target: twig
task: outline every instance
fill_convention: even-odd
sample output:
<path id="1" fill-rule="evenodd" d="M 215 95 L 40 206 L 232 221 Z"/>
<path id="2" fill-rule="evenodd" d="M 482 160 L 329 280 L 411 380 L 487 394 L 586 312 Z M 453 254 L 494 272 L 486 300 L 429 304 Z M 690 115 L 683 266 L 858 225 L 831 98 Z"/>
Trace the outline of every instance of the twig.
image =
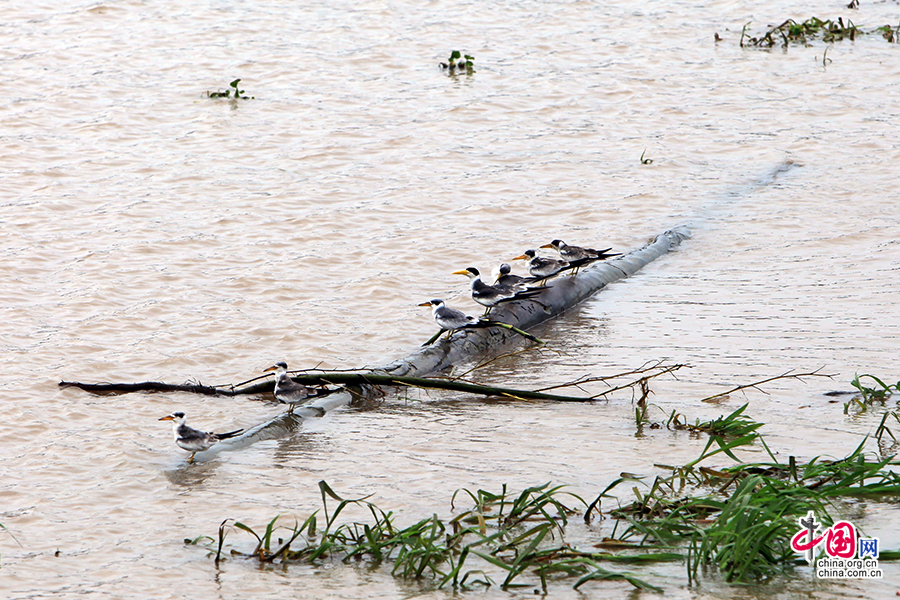
<path id="1" fill-rule="evenodd" d="M 771 377 L 763 380 L 748 384 L 737 386 L 727 391 L 704 398 L 700 402 L 709 402 L 743 389 L 754 388 L 764 393 L 768 393 L 758 387 L 760 385 L 781 379 L 797 379 L 802 381 L 802 377 L 807 377 L 818 376 L 822 377 L 833 378 L 835 375 L 823 374 L 819 373 L 823 367 L 812 372 L 792 374 L 793 369 L 786 372 L 781 375 Z"/>
<path id="2" fill-rule="evenodd" d="M 475 371 L 486 367 L 497 360 L 505 358 L 513 357 L 519 354 L 531 351 L 535 349 L 532 345 L 528 347 L 522 348 L 508 353 L 504 353 L 490 358 L 474 366 L 468 370 L 458 375 L 453 375 L 452 380 L 460 380 L 471 373 Z"/>
<path id="3" fill-rule="evenodd" d="M 587 383 L 602 382 L 638 375 L 642 375 L 654 370 L 659 369 L 659 373 L 655 373 L 639 379 L 650 378 L 654 378 L 678 370 L 688 365 L 678 364 L 663 367 L 660 360 L 654 364 L 650 366 L 645 365 L 637 369 L 630 371 L 610 376 L 604 376 L 596 377 L 586 376 L 570 382 L 542 388 L 537 391 L 545 391 L 567 387 L 577 387 L 581 390 L 580 386 Z M 603 395 L 611 393 L 618 390 L 631 387 L 637 384 L 639 380 L 627 384 L 614 387 L 598 395 Z"/>

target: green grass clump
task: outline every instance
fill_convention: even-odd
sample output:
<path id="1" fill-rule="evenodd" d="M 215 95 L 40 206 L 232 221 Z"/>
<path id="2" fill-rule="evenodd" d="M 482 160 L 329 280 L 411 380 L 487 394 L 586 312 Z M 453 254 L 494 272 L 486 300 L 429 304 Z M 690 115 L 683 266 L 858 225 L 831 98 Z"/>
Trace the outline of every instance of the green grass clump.
<path id="1" fill-rule="evenodd" d="M 801 465 L 791 456 L 787 464 L 779 463 L 753 428 L 746 427 L 752 433 L 729 441 L 718 435 L 712 435 L 702 455 L 684 467 L 668 467 L 672 475 L 656 478 L 649 491 L 643 494 L 634 489 L 637 500 L 611 511 L 610 515 L 626 526 L 616 540 L 635 544 L 637 548 L 654 547 L 681 548 L 685 556 L 689 581 L 696 580 L 700 568 L 714 567 L 730 582 L 753 582 L 782 574 L 793 569 L 797 556 L 790 546 L 790 537 L 798 531 L 798 519 L 813 510 L 828 526 L 833 523 L 834 500 L 847 497 L 900 498 L 900 475 L 894 469 L 900 464 L 894 457 L 880 458 L 863 453 L 864 440 L 846 459 L 822 461 L 821 456 Z M 722 451 L 736 460 L 732 449 L 750 443 L 759 438 L 773 462 L 765 463 L 742 463 L 718 470 L 695 466 L 704 459 Z M 589 508 L 596 508 L 611 489 L 626 481 L 620 478 L 609 486 Z"/>
<path id="2" fill-rule="evenodd" d="M 844 405 L 844 414 L 849 414 L 851 408 L 858 413 L 863 413 L 876 406 L 885 407 L 886 402 L 900 391 L 900 382 L 893 384 L 888 384 L 876 376 L 868 374 L 860 375 L 856 374 L 850 384 L 859 392 Z M 897 438 L 887 425 L 889 417 L 893 417 L 896 422 L 900 425 L 900 413 L 896 410 L 886 410 L 874 435 L 885 454 L 896 451 L 898 442 Z M 893 440 L 893 445 L 885 445 L 885 433 Z M 862 381 L 867 378 L 875 384 L 867 385 Z"/>
<path id="3" fill-rule="evenodd" d="M 770 29 L 758 38 L 747 35 L 748 24 L 744 26 L 740 41 L 740 47 L 751 46 L 770 48 L 780 43 L 783 48 L 791 44 L 810 45 L 812 40 L 821 38 L 826 44 L 846 39 L 855 40 L 857 36 L 864 35 L 868 33 L 879 33 L 890 42 L 894 42 L 897 37 L 897 31 L 888 25 L 876 29 L 870 32 L 866 32 L 855 25 L 849 18 L 845 24 L 841 16 L 835 21 L 828 19 L 823 20 L 816 17 L 812 17 L 801 23 L 789 18 L 779 25 Z"/>
<path id="4" fill-rule="evenodd" d="M 451 498 L 451 509 L 458 498 L 467 498 L 470 506 L 445 520 L 434 514 L 404 528 L 397 524 L 396 516 L 379 508 L 367 498 L 344 499 L 321 480 L 322 511 L 316 511 L 304 521 L 285 528 L 281 514 L 272 519 L 261 532 L 235 520 L 232 528 L 249 533 L 257 540 L 252 552 L 231 550 L 231 554 L 265 563 L 314 562 L 329 560 L 389 565 L 394 576 L 410 579 L 427 579 L 437 586 L 465 590 L 478 586 L 506 589 L 539 585 L 546 593 L 549 581 L 572 577 L 575 589 L 591 581 L 622 580 L 641 590 L 661 591 L 635 574 L 608 569 L 607 563 L 642 564 L 663 561 L 684 561 L 689 587 L 701 576 L 721 575 L 728 582 L 740 584 L 764 581 L 790 573 L 796 564 L 806 564 L 790 546 L 791 537 L 798 532 L 799 519 L 812 511 L 826 527 L 835 523 L 842 501 L 852 497 L 874 500 L 900 500 L 900 461 L 883 449 L 880 435 L 887 431 L 885 414 L 877 434 L 881 455 L 863 452 L 868 436 L 846 457 L 835 460 L 818 457 L 804 463 L 791 456 L 781 463 L 759 434 L 762 424 L 746 416 L 746 404 L 727 415 L 691 424 L 673 411 L 664 425 L 671 430 L 710 436 L 700 456 L 682 466 L 655 465 L 665 471 L 644 488 L 643 477 L 625 473 L 606 487 L 589 506 L 576 495 L 548 483 L 511 494 L 504 485 L 500 492 L 458 490 Z M 595 547 L 604 551 L 580 551 L 565 542 L 566 527 L 576 511 L 563 503 L 573 501 L 586 507 L 585 522 L 601 511 L 602 501 L 613 499 L 616 505 L 605 514 L 615 522 L 611 534 Z M 898 388 L 867 374 L 854 380 L 854 385 L 864 397 L 887 398 Z M 231 518 L 220 524 L 218 540 L 203 536 L 185 542 L 215 546 L 215 561 L 223 560 L 222 548 Z M 734 451 L 759 442 L 770 461 L 744 463 Z M 660 429 L 664 423 L 651 423 L 646 416 L 648 389 L 644 383 L 636 412 L 639 433 L 645 423 Z M 716 469 L 699 464 L 715 455 L 726 455 L 735 463 Z M 349 507 L 362 508 L 369 518 L 364 522 L 339 519 Z M 621 486 L 630 486 L 634 499 L 625 502 L 610 492 Z M 878 560 L 899 560 L 900 551 L 881 549 Z M 868 389 L 859 381 L 869 377 L 881 387 Z"/>
<path id="5" fill-rule="evenodd" d="M 323 480 L 319 484 L 323 499 L 324 529 L 318 532 L 318 510 L 304 521 L 285 528 L 280 525 L 281 515 L 274 517 L 260 533 L 242 522 L 233 522 L 233 527 L 254 536 L 256 544 L 251 552 L 230 551 L 232 555 L 255 559 L 262 563 L 316 562 L 325 560 L 358 561 L 364 560 L 374 564 L 390 563 L 392 575 L 404 578 L 433 580 L 439 588 L 449 586 L 461 589 L 499 585 L 503 589 L 535 585 L 534 581 L 522 584 L 523 575 L 536 577 L 546 592 L 549 576 L 577 577 L 574 588 L 595 580 L 624 580 L 637 588 L 658 591 L 656 587 L 630 574 L 609 570 L 600 564 L 605 561 L 640 562 L 680 559 L 680 555 L 655 553 L 633 556 L 617 556 L 607 552 L 581 552 L 564 543 L 565 527 L 574 510 L 563 504 L 564 497 L 585 504 L 578 496 L 562 491 L 562 486 L 545 485 L 527 488 L 517 495 L 508 494 L 505 485 L 501 493 L 461 490 L 454 493 L 451 504 L 461 492 L 469 497 L 473 506 L 446 521 L 435 514 L 406 527 L 398 527 L 394 514 L 380 509 L 366 498 L 344 500 Z M 362 507 L 372 518 L 366 522 L 341 522 L 338 517 L 350 506 Z M 216 561 L 223 560 L 222 550 L 231 518 L 220 525 L 215 556 Z M 492 566 L 505 576 L 497 584 L 487 571 Z M 338 503 L 330 515 L 328 508 L 329 498 Z"/>
<path id="6" fill-rule="evenodd" d="M 873 375 L 868 374 L 860 375 L 856 374 L 850 384 L 860 393 L 849 403 L 864 411 L 876 403 L 883 403 L 889 399 L 900 390 L 900 382 L 893 384 L 887 384 L 879 378 Z M 874 383 L 874 386 L 865 385 L 861 380 L 865 378 L 871 379 Z M 845 405 L 845 413 L 847 413 L 849 405 Z"/>

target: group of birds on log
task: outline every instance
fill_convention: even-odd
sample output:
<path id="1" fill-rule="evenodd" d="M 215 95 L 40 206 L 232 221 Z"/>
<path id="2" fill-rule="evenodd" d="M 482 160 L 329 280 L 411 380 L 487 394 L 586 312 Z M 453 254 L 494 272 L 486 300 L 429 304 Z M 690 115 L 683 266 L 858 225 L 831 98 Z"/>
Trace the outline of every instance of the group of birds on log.
<path id="1" fill-rule="evenodd" d="M 474 301 L 486 307 L 480 319 L 449 306 L 441 299 L 434 299 L 419 305 L 431 307 L 434 320 L 449 337 L 455 330 L 466 328 L 476 328 L 497 326 L 511 328 L 508 324 L 486 319 L 492 308 L 501 303 L 532 298 L 540 294 L 550 286 L 544 285 L 549 278 L 569 270 L 575 273 L 585 264 L 619 255 L 610 252 L 611 248 L 600 250 L 569 245 L 561 240 L 556 239 L 540 248 L 552 248 L 558 252 L 559 258 L 543 257 L 531 248 L 512 260 L 526 260 L 530 277 L 524 277 L 512 274 L 510 265 L 506 262 L 500 265 L 496 281 L 491 284 L 485 282 L 477 268 L 472 267 L 452 273 L 469 277 L 471 284 L 471 296 Z M 535 341 L 534 337 L 518 330 L 514 331 Z"/>
<path id="2" fill-rule="evenodd" d="M 490 320 L 487 316 L 493 307 L 501 303 L 532 298 L 547 290 L 546 280 L 565 271 L 577 272 L 579 268 L 589 263 L 619 255 L 610 252 L 611 248 L 600 250 L 568 245 L 558 238 L 540 248 L 551 248 L 559 253 L 559 258 L 540 257 L 535 250 L 527 250 L 512 260 L 528 260 L 529 278 L 512 274 L 510 265 L 506 263 L 501 264 L 495 282 L 491 284 L 484 282 L 478 269 L 472 267 L 452 273 L 467 276 L 470 280 L 471 294 L 474 301 L 486 307 L 481 319 L 466 314 L 462 311 L 449 307 L 440 299 L 434 299 L 419 305 L 431 307 L 434 320 L 448 336 L 458 329 L 500 326 L 512 329 L 530 339 L 535 338 L 502 322 Z M 222 433 L 204 432 L 188 426 L 184 412 L 175 412 L 158 420 L 173 422 L 173 435 L 176 445 L 191 453 L 188 462 L 192 463 L 196 454 L 209 449 L 219 441 L 235 437 L 242 433 L 243 429 Z M 287 413 L 292 413 L 296 406 L 306 403 L 312 398 L 327 392 L 309 388 L 295 381 L 289 376 L 287 363 L 281 361 L 266 369 L 263 373 L 275 372 L 274 396 L 278 402 L 289 405 Z"/>

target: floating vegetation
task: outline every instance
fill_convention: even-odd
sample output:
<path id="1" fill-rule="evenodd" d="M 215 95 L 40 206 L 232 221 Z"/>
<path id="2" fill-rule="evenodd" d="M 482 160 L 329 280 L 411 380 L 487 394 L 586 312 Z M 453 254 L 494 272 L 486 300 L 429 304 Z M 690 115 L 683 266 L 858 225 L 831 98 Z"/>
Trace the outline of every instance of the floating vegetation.
<path id="1" fill-rule="evenodd" d="M 892 43 L 896 42 L 900 42 L 900 23 L 899 25 L 895 28 L 890 25 L 886 25 L 876 28 L 876 32 L 881 34 L 888 42 Z"/>
<path id="2" fill-rule="evenodd" d="M 859 391 L 857 402 L 863 406 L 871 405 L 877 402 L 882 404 L 900 390 L 900 382 L 893 384 L 887 384 L 876 376 L 868 374 L 861 375 L 855 374 L 854 378 L 851 382 L 852 386 Z M 861 380 L 865 378 L 871 379 L 875 383 L 877 387 L 871 387 L 864 385 Z"/>
<path id="3" fill-rule="evenodd" d="M 585 506 L 581 498 L 549 484 L 528 488 L 517 494 L 508 493 L 505 485 L 499 494 L 483 491 L 458 490 L 451 499 L 451 505 L 460 494 L 471 499 L 472 506 L 447 521 L 433 515 L 405 528 L 398 527 L 393 513 L 384 511 L 364 498 L 349 500 L 338 495 L 324 480 L 319 485 L 323 501 L 324 527 L 320 532 L 318 511 L 290 527 L 279 525 L 282 516 L 275 516 L 260 533 L 244 523 L 233 521 L 233 528 L 249 533 L 255 540 L 255 547 L 249 552 L 231 551 L 231 556 L 267 563 L 316 562 L 326 560 L 339 560 L 346 563 L 365 560 L 375 564 L 392 563 L 391 574 L 403 578 L 433 580 L 439 588 L 447 586 L 462 589 L 499 585 L 502 590 L 535 585 L 535 581 L 520 583 L 526 572 L 539 579 L 542 589 L 546 592 L 550 575 L 576 577 L 575 589 L 592 580 L 624 580 L 639 589 L 659 591 L 656 587 L 628 573 L 609 570 L 599 563 L 606 561 L 641 563 L 681 559 L 678 554 L 654 552 L 642 555 L 618 556 L 605 552 L 582 552 L 567 545 L 563 538 L 569 516 L 577 513 L 562 502 L 573 500 Z M 221 523 L 217 540 L 204 536 L 184 542 L 216 544 L 215 561 L 224 560 L 222 549 L 230 520 Z M 346 522 L 338 519 L 345 510 L 354 506 L 367 512 L 371 518 L 368 522 Z M 505 577 L 498 583 L 484 570 L 492 565 Z M 338 503 L 330 515 L 328 508 L 328 498 Z"/>
<path id="4" fill-rule="evenodd" d="M 468 54 L 462 55 L 459 51 L 455 50 L 451 52 L 448 61 L 439 63 L 440 67 L 448 71 L 450 75 L 463 72 L 467 75 L 471 75 L 475 72 L 474 67 L 474 56 Z"/>
<path id="5" fill-rule="evenodd" d="M 863 413 L 874 407 L 885 408 L 887 401 L 900 391 L 900 382 L 893 384 L 886 383 L 881 379 L 873 375 L 868 374 L 860 375 L 856 374 L 850 384 L 859 392 L 844 404 L 844 414 L 849 414 L 852 408 L 855 413 Z M 894 453 L 900 448 L 900 442 L 888 426 L 891 417 L 900 425 L 900 410 L 885 410 L 873 436 L 877 440 L 883 455 Z M 863 383 L 864 379 L 871 380 L 874 384 L 867 385 Z M 891 438 L 892 442 L 886 442 L 885 433 Z"/>
<path id="6" fill-rule="evenodd" d="M 233 80 L 229 85 L 230 89 L 226 89 L 225 91 L 207 92 L 207 98 L 221 98 L 237 100 L 240 99 L 255 99 L 255 97 L 249 97 L 245 94 L 245 90 L 239 89 L 240 78 Z"/>
<path id="7" fill-rule="evenodd" d="M 631 383 L 632 388 L 640 386 L 641 396 L 635 402 L 635 418 L 638 434 L 645 427 L 652 429 L 666 428 L 676 430 L 687 430 L 693 433 L 708 433 L 712 435 L 739 437 L 745 436 L 760 426 L 762 426 L 741 415 L 747 406 L 746 404 L 727 417 L 721 417 L 713 421 L 705 422 L 697 421 L 693 424 L 688 423 L 685 417 L 673 410 L 665 421 L 652 421 L 648 415 L 649 405 L 646 401 L 650 393 L 648 385 L 649 376 Z M 777 380 L 788 379 L 802 380 L 806 377 L 833 377 L 822 373 L 820 368 L 810 372 L 796 373 L 791 370 L 782 374 L 751 383 L 736 386 L 726 391 L 701 399 L 705 403 L 719 403 L 729 399 L 732 393 L 749 389 L 763 391 L 760 386 Z"/>
<path id="8" fill-rule="evenodd" d="M 222 560 L 226 534 L 234 529 L 249 533 L 256 541 L 252 550 L 230 550 L 230 556 L 266 563 L 313 563 L 326 560 L 390 563 L 393 576 L 433 581 L 439 589 L 448 585 L 456 589 L 498 586 L 504 590 L 538 585 L 546 594 L 549 578 L 574 577 L 574 589 L 594 580 L 623 580 L 641 590 L 662 591 L 635 574 L 608 569 L 603 563 L 685 562 L 689 586 L 699 577 L 717 572 L 728 582 L 748 583 L 787 574 L 802 561 L 790 541 L 798 532 L 798 519 L 811 511 L 828 526 L 837 523 L 835 502 L 843 498 L 900 499 L 900 464 L 895 455 L 880 457 L 862 451 L 868 437 L 846 458 L 834 460 L 817 457 L 803 464 L 793 456 L 781 463 L 758 434 L 761 424 L 745 416 L 746 404 L 728 415 L 692 425 L 672 414 L 672 428 L 711 436 L 700 456 L 683 466 L 655 465 L 667 474 L 656 476 L 644 492 L 638 487 L 645 478 L 623 473 L 588 505 L 578 496 L 549 483 L 512 494 L 503 486 L 501 492 L 459 490 L 451 497 L 451 508 L 459 497 L 468 497 L 472 506 L 445 520 L 435 514 L 407 527 L 399 527 L 393 513 L 380 509 L 366 497 L 352 500 L 340 497 L 325 481 L 320 481 L 324 517 L 320 531 L 319 511 L 286 527 L 282 514 L 275 517 L 259 532 L 244 523 L 225 519 L 216 539 L 204 535 L 184 542 L 208 546 L 216 561 Z M 565 542 L 566 527 L 576 511 L 563 501 L 585 506 L 584 521 L 589 524 L 596 515 L 616 521 L 610 535 L 594 546 L 602 551 L 580 551 Z M 772 462 L 744 463 L 733 450 L 759 442 Z M 737 464 L 716 468 L 698 466 L 701 461 L 723 453 Z M 360 508 L 371 517 L 366 522 L 338 520 L 349 507 Z M 624 502 L 609 492 L 626 483 L 635 499 Z M 880 560 L 900 560 L 900 551 L 881 550 Z M 602 512 L 603 501 L 615 500 L 615 507 Z M 329 513 L 329 498 L 339 504 Z"/>
<path id="9" fill-rule="evenodd" d="M 634 501 L 617 507 L 608 513 L 616 522 L 609 544 L 641 550 L 665 548 L 679 550 L 684 556 L 689 584 L 697 580 L 699 568 L 715 568 L 730 582 L 750 582 L 786 573 L 794 567 L 798 557 L 790 544 L 792 535 L 796 534 L 798 519 L 812 511 L 829 524 L 835 521 L 829 510 L 834 508 L 833 501 L 841 497 L 900 498 L 900 474 L 895 471 L 900 462 L 893 457 L 879 458 L 862 452 L 866 439 L 845 459 L 827 460 L 817 457 L 802 465 L 792 455 L 786 464 L 779 462 L 755 431 L 761 424 L 744 422 L 746 434 L 731 441 L 714 433 L 699 458 L 682 467 L 656 465 L 670 472 L 668 476 L 657 476 L 645 493 L 633 486 Z M 751 444 L 759 439 L 773 462 L 744 464 L 731 452 L 737 447 Z M 584 519 L 590 520 L 593 510 L 599 513 L 602 500 L 611 497 L 608 492 L 624 483 L 635 483 L 635 477 L 620 477 L 607 487 L 589 507 Z M 695 466 L 701 461 L 720 452 L 727 454 L 739 464 L 719 469 Z M 737 422 L 743 407 L 728 417 L 719 419 L 718 423 Z M 898 552 L 881 552 L 881 560 L 896 559 Z M 617 536 L 620 524 L 626 524 Z"/>
<path id="10" fill-rule="evenodd" d="M 879 33 L 890 42 L 900 39 L 897 34 L 900 29 L 900 25 L 895 29 L 887 24 L 867 33 L 858 27 L 849 19 L 845 23 L 842 17 L 835 21 L 812 17 L 800 23 L 790 18 L 777 26 L 770 29 L 759 37 L 753 37 L 747 34 L 749 23 L 744 26 L 740 40 L 740 47 L 751 46 L 770 48 L 779 44 L 783 47 L 793 44 L 810 45 L 812 40 L 821 38 L 826 44 L 846 39 L 855 40 L 857 36 L 864 35 L 868 33 Z"/>

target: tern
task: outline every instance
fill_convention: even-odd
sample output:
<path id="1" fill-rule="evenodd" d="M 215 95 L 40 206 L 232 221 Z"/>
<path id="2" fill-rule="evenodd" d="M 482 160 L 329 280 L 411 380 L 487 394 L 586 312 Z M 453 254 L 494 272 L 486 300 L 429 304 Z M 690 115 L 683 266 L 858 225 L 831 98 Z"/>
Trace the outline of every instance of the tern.
<path id="1" fill-rule="evenodd" d="M 287 364 L 281 361 L 270 367 L 264 370 L 264 372 L 276 371 L 276 381 L 274 391 L 274 396 L 278 401 L 289 405 L 288 413 L 292 413 L 296 405 L 305 401 L 309 396 L 314 395 L 307 387 L 292 380 L 287 373 Z"/>
<path id="2" fill-rule="evenodd" d="M 543 248 L 553 248 L 558 252 L 561 258 L 567 260 L 574 269 L 574 273 L 577 273 L 580 267 L 588 263 L 620 255 L 620 253 L 611 253 L 609 248 L 602 250 L 598 250 L 568 245 L 562 240 L 556 239 L 550 243 L 540 247 Z"/>
<path id="3" fill-rule="evenodd" d="M 501 285 L 489 285 L 481 280 L 479 269 L 469 266 L 466 270 L 452 272 L 455 274 L 468 276 L 471 281 L 471 293 L 473 300 L 487 308 L 483 315 L 487 315 L 491 308 L 502 302 L 526 299 L 541 293 L 545 288 L 529 288 L 523 289 L 517 286 Z"/>
<path id="4" fill-rule="evenodd" d="M 464 328 L 477 326 L 479 320 L 470 315 L 466 315 L 463 311 L 447 306 L 443 300 L 439 299 L 432 300 L 418 305 L 432 308 L 432 314 L 435 321 L 441 329 L 447 331 L 447 338 L 453 331 Z"/>
<path id="5" fill-rule="evenodd" d="M 525 251 L 522 255 L 516 257 L 512 260 L 528 260 L 528 268 L 531 275 L 542 280 L 545 280 L 568 268 L 572 268 L 567 260 L 549 258 L 538 256 L 535 250 L 530 249 Z"/>
<path id="6" fill-rule="evenodd" d="M 459 310 L 448 306 L 442 299 L 434 299 L 418 305 L 432 308 L 433 318 L 442 330 L 423 345 L 428 345 L 438 337 L 443 331 L 447 331 L 447 339 L 455 330 L 470 328 L 499 327 L 505 328 L 538 343 L 543 343 L 537 338 L 523 331 L 508 324 L 483 318 L 478 319 Z"/>
<path id="7" fill-rule="evenodd" d="M 207 450 L 220 440 L 231 438 L 236 436 L 245 430 L 241 429 L 226 433 L 216 433 L 199 431 L 190 427 L 185 424 L 185 413 L 181 412 L 175 412 L 159 419 L 159 421 L 173 421 L 173 434 L 175 443 L 181 448 L 192 453 L 188 461 L 189 463 L 193 462 L 196 453 Z"/>
<path id="8" fill-rule="evenodd" d="M 541 248 L 551 248 L 557 251 L 562 259 L 564 259 L 571 263 L 579 261 L 585 261 L 602 260 L 614 256 L 618 256 L 620 253 L 610 253 L 611 248 L 599 250 L 568 245 L 562 240 L 557 239 L 548 244 L 541 246 Z"/>
<path id="9" fill-rule="evenodd" d="M 538 278 L 534 277 L 524 277 L 517 275 L 511 273 L 511 266 L 507 263 L 503 263 L 498 266 L 495 285 L 520 286 L 527 288 L 529 284 L 538 281 Z"/>

